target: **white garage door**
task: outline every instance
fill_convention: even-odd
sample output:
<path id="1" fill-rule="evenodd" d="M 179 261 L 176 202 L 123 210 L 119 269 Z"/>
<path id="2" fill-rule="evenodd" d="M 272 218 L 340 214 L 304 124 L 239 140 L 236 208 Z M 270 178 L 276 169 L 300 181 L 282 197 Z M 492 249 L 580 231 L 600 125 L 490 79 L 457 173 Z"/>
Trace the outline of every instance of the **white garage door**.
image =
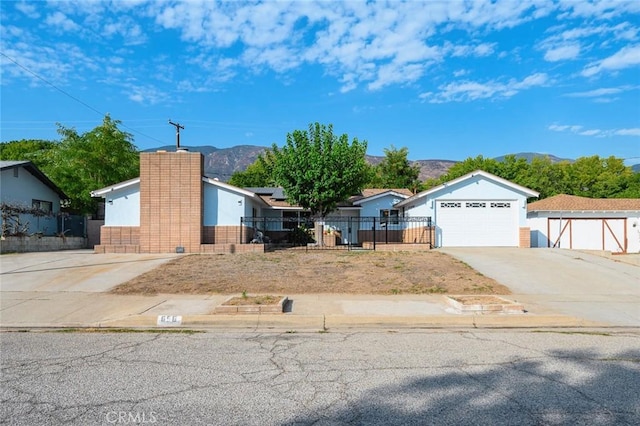
<path id="1" fill-rule="evenodd" d="M 626 219 L 622 218 L 594 218 L 584 219 L 574 218 L 560 219 L 548 218 L 549 242 L 549 246 L 562 248 L 592 250 L 604 250 L 616 253 L 621 253 L 626 252 L 626 241 L 625 237 L 626 227 Z"/>
<path id="2" fill-rule="evenodd" d="M 440 237 L 439 245 L 443 247 L 470 246 L 518 246 L 518 238 L 519 234 L 517 202 L 512 200 L 462 200 L 458 201 L 446 200 L 436 200 L 436 225 L 439 229 Z"/>

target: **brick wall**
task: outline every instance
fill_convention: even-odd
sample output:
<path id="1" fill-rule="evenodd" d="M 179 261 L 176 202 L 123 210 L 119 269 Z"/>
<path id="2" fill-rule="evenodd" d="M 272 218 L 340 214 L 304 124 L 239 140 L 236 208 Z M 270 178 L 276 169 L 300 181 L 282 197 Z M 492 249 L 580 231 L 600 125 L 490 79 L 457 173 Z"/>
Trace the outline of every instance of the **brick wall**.
<path id="1" fill-rule="evenodd" d="M 140 227 L 134 227 L 102 226 L 100 229 L 100 245 L 140 245 Z"/>
<path id="2" fill-rule="evenodd" d="M 186 253 L 197 253 L 201 251 L 203 214 L 203 158 L 200 153 L 178 152 L 140 153 L 140 251 L 144 253 L 175 252 L 177 247 L 183 247 Z"/>
<path id="3" fill-rule="evenodd" d="M 529 227 L 523 227 L 519 228 L 519 247 L 522 248 L 530 248 L 531 246 L 531 231 Z"/>
<path id="4" fill-rule="evenodd" d="M 376 243 L 383 243 L 386 241 L 389 243 L 412 243 L 432 245 L 435 243 L 435 228 L 421 227 L 409 227 L 403 230 L 376 230 L 375 239 L 376 237 Z M 358 242 L 373 242 L 373 231 L 369 230 L 360 230 L 358 233 Z"/>
<path id="5" fill-rule="evenodd" d="M 242 226 L 203 226 L 203 236 L 202 240 L 203 244 L 237 244 L 250 242 L 253 237 L 254 232 L 253 228 Z"/>

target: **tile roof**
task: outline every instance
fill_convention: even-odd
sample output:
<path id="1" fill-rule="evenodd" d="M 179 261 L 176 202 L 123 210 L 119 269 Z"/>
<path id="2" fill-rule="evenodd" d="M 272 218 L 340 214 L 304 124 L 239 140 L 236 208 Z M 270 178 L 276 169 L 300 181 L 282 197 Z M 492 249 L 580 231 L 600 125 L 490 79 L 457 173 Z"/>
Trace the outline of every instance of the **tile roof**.
<path id="1" fill-rule="evenodd" d="M 409 197 L 414 195 L 412 191 L 404 188 L 400 189 L 395 189 L 373 188 L 364 188 L 360 194 L 353 196 L 349 198 L 349 202 L 353 203 L 353 202 L 357 201 L 378 195 L 387 192 L 393 192 L 408 196 Z"/>
<path id="2" fill-rule="evenodd" d="M 280 207 L 301 208 L 298 206 L 289 204 L 284 198 L 285 196 L 282 188 L 257 188 L 246 188 L 245 189 L 253 192 L 260 196 L 266 203 L 273 207 Z M 378 195 L 388 192 L 393 192 L 405 195 L 408 197 L 414 194 L 409 189 L 392 189 L 372 188 L 368 188 L 362 190 L 361 194 L 355 195 L 351 197 L 345 202 L 337 204 L 340 207 L 351 207 L 354 202 Z"/>
<path id="3" fill-rule="evenodd" d="M 569 195 L 562 194 L 551 197 L 528 204 L 527 208 L 529 212 L 538 211 L 640 211 L 640 199 L 598 199 Z"/>

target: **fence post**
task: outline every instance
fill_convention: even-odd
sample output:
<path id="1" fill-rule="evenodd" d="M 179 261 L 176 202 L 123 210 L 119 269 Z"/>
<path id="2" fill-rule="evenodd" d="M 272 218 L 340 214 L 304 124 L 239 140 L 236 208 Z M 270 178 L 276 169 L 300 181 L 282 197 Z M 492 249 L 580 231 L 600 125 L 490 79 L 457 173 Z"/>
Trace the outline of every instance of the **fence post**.
<path id="1" fill-rule="evenodd" d="M 373 217 L 373 228 L 372 226 L 373 233 L 373 249 L 375 252 L 376 248 L 376 219 L 377 218 Z"/>

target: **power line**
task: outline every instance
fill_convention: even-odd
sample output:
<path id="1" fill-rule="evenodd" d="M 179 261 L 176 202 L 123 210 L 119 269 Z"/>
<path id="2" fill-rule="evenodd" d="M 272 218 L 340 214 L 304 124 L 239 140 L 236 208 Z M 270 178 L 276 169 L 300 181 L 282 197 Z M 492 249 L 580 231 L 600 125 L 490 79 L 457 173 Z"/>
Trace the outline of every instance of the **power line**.
<path id="1" fill-rule="evenodd" d="M 97 113 L 103 118 L 106 114 L 100 111 L 78 98 L 74 96 L 62 89 L 57 86 L 35 72 L 24 66 L 11 57 L 0 51 L 0 55 L 1 55 L 19 67 L 31 74 L 37 78 L 60 92 L 66 96 L 70 98 L 84 106 L 89 109 Z M 132 128 L 121 122 L 122 127 L 126 128 L 131 131 L 140 135 L 146 137 L 162 144 L 166 143 L 165 142 Z"/>

